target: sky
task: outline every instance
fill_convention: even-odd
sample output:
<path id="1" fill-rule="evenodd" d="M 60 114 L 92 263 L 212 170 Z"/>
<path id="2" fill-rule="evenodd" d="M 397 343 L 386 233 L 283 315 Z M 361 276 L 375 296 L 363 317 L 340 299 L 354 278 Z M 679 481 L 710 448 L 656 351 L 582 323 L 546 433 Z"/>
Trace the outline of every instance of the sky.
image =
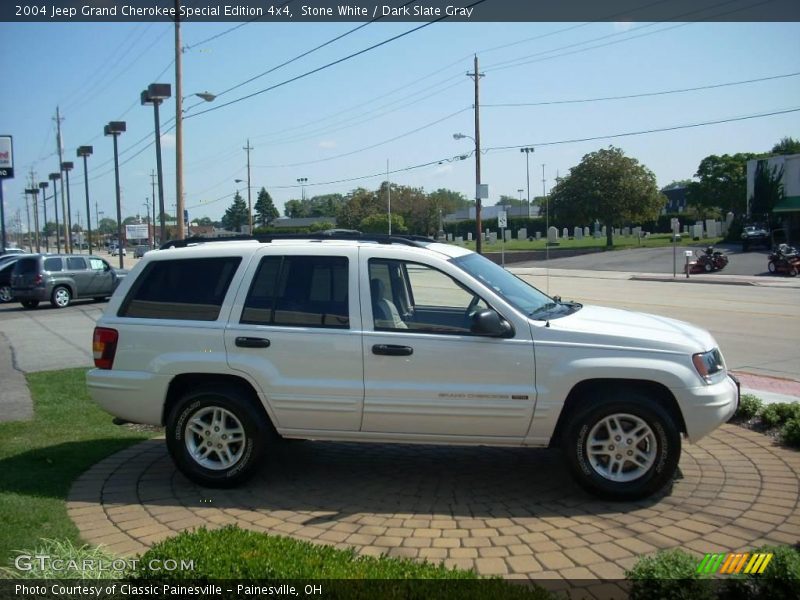
<path id="1" fill-rule="evenodd" d="M 589 153 L 614 144 L 655 173 L 659 187 L 693 176 L 701 159 L 712 154 L 767 151 L 784 136 L 800 137 L 800 23 L 453 23 L 439 22 L 297 80 L 262 91 L 420 26 L 415 23 L 268 23 L 183 23 L 184 191 L 190 218 L 221 218 L 237 190 L 247 199 L 247 143 L 249 139 L 253 204 L 259 188 L 267 188 L 282 214 L 285 201 L 302 196 L 298 179 L 306 178 L 305 194 L 346 193 L 359 186 L 377 190 L 388 169 L 391 182 L 432 191 L 447 187 L 474 198 L 475 166 L 473 139 L 453 139 L 453 133 L 474 136 L 473 55 L 480 60 L 480 123 L 482 182 L 489 185 L 490 205 L 502 195 L 537 197 Z M 92 213 L 115 218 L 113 146 L 102 127 L 111 120 L 125 120 L 128 131 L 119 137 L 122 216 L 145 214 L 152 197 L 151 172 L 156 168 L 153 108 L 139 105 L 139 93 L 153 82 L 174 84 L 174 27 L 165 23 L 0 23 L 0 135 L 13 135 L 16 178 L 3 183 L 7 229 L 13 231 L 18 214 L 26 230 L 24 193 L 32 169 L 37 183 L 57 170 L 55 108 L 62 116 L 64 159 L 76 163 L 70 177 L 72 221 L 85 223 L 84 169 L 74 150 L 81 144 L 95 147 L 87 165 Z M 175 214 L 175 103 L 173 98 L 161 106 L 165 202 L 167 212 Z M 638 135 L 613 136 L 791 110 L 795 112 Z M 715 88 L 621 99 L 606 99 L 709 86 Z M 342 38 L 287 65 L 278 66 L 343 34 Z M 209 104 L 191 95 L 206 91 L 219 95 Z M 525 145 L 536 149 L 527 156 L 518 150 Z"/>

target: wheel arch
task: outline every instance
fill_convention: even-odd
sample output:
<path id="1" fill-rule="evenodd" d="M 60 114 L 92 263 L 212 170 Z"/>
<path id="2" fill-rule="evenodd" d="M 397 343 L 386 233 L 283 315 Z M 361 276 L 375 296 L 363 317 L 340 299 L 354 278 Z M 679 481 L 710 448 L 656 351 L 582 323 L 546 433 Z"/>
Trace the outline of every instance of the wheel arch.
<path id="1" fill-rule="evenodd" d="M 571 417 L 590 402 L 592 396 L 612 393 L 617 390 L 634 390 L 647 395 L 655 400 L 666 410 L 681 433 L 686 434 L 687 430 L 684 418 L 676 398 L 666 386 L 658 382 L 645 380 L 616 378 L 599 378 L 584 380 L 574 385 L 567 396 L 560 414 L 550 442 L 550 447 L 557 447 L 560 443 Z"/>

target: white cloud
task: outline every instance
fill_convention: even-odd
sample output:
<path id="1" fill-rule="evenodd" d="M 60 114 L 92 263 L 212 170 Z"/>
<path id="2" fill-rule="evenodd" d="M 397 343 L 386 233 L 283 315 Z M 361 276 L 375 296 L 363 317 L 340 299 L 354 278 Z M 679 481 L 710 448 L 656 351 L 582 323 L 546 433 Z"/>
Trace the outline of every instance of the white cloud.
<path id="1" fill-rule="evenodd" d="M 323 140 L 318 143 L 318 147 L 322 149 L 330 149 L 334 148 L 338 145 L 335 141 L 331 140 Z"/>

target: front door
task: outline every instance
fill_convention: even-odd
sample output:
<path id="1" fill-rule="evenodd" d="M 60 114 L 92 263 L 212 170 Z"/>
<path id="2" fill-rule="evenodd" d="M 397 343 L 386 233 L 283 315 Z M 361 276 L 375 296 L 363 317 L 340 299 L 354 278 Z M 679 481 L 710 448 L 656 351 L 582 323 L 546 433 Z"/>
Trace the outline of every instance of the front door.
<path id="1" fill-rule="evenodd" d="M 365 382 L 364 415 L 361 431 L 425 436 L 451 436 L 455 439 L 519 442 L 526 434 L 532 418 L 535 401 L 534 352 L 529 327 L 518 327 L 512 338 L 490 338 L 471 334 L 471 316 L 475 311 L 488 308 L 487 302 L 450 274 L 419 262 L 370 258 L 368 250 L 362 250 L 362 289 L 369 288 L 370 302 L 364 302 L 365 319 L 363 343 Z"/>

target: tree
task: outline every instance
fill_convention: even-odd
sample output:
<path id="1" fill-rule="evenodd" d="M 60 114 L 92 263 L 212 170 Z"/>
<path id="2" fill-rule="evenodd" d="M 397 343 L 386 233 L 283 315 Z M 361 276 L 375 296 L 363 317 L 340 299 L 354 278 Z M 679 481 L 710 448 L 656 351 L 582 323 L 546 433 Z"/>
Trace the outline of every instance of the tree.
<path id="1" fill-rule="evenodd" d="M 242 226 L 249 223 L 249 216 L 247 206 L 245 202 L 237 191 L 230 207 L 226 211 L 222 219 L 222 224 L 226 229 L 241 232 Z"/>
<path id="2" fill-rule="evenodd" d="M 683 179 L 681 180 L 674 180 L 669 184 L 663 187 L 661 191 L 663 191 L 686 187 L 693 182 L 691 179 Z"/>
<path id="3" fill-rule="evenodd" d="M 734 155 L 710 155 L 702 160 L 695 175 L 698 181 L 690 183 L 687 187 L 687 203 L 695 208 L 701 219 L 711 214 L 732 212 L 736 214 L 744 214 L 746 207 L 747 184 L 746 169 L 747 161 L 757 157 L 752 153 L 738 153 Z"/>
<path id="4" fill-rule="evenodd" d="M 262 187 L 258 194 L 258 198 L 255 207 L 256 224 L 261 227 L 265 227 L 272 221 L 278 217 L 280 213 L 275 206 L 271 197 L 264 187 Z"/>
<path id="5" fill-rule="evenodd" d="M 774 145 L 771 151 L 772 154 L 781 155 L 795 154 L 800 153 L 800 140 L 796 140 L 791 137 L 783 137 L 778 143 Z"/>
<path id="6" fill-rule="evenodd" d="M 657 189 L 655 175 L 636 160 L 625 156 L 620 148 L 609 147 L 584 156 L 580 164 L 572 168 L 568 176 L 564 178 L 553 188 L 550 199 L 551 209 L 563 221 L 577 225 L 598 220 L 607 227 L 607 246 L 613 246 L 613 229 L 627 223 L 654 220 L 665 203 L 665 198 Z"/>
<path id="7" fill-rule="evenodd" d="M 380 213 L 371 215 L 362 219 L 359 226 L 359 230 L 363 232 L 374 233 L 388 233 L 389 217 L 387 213 Z M 408 230 L 401 215 L 397 214 L 391 214 L 392 234 L 398 234 L 407 233 Z"/>
<path id="8" fill-rule="evenodd" d="M 497 206 L 512 206 L 516 207 L 521 206 L 527 206 L 527 200 L 523 199 L 522 200 L 506 195 L 501 195 L 499 200 L 494 204 Z"/>
<path id="9" fill-rule="evenodd" d="M 777 203 L 784 198 L 784 188 L 783 183 L 784 165 L 770 167 L 767 159 L 757 161 L 754 178 L 753 195 L 749 200 L 750 206 L 749 214 L 759 217 L 765 216 L 765 221 L 769 222 L 769 216 Z"/>
<path id="10" fill-rule="evenodd" d="M 201 218 L 196 220 L 197 225 L 202 226 L 212 226 L 214 225 L 214 221 L 212 221 L 209 217 L 205 216 Z"/>
<path id="11" fill-rule="evenodd" d="M 99 233 L 107 235 L 113 235 L 117 233 L 117 223 L 114 219 L 108 218 L 102 218 L 98 224 L 97 229 Z"/>
<path id="12" fill-rule="evenodd" d="M 339 210 L 336 216 L 338 226 L 343 228 L 356 229 L 360 226 L 362 220 L 371 215 L 381 213 L 386 210 L 380 199 L 376 193 L 364 188 L 357 188 L 349 193 L 346 198 L 346 202 Z"/>

